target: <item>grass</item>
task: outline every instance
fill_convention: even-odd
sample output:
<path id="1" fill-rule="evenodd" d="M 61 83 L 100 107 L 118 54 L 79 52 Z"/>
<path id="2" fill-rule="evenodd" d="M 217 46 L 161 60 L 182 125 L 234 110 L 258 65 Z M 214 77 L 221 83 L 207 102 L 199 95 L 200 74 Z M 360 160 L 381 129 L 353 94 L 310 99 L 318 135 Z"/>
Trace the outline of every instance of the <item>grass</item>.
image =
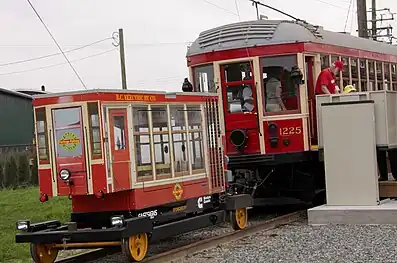
<path id="1" fill-rule="evenodd" d="M 36 187 L 30 187 L 30 188 L 14 190 L 0 190 L 0 262 L 31 262 L 29 247 L 29 243 L 15 244 L 16 225 L 15 224 L 17 220 L 29 219 L 32 223 L 42 221 L 57 219 L 64 223 L 70 219 L 71 207 L 71 201 L 67 198 L 50 198 L 46 203 L 40 203 L 39 198 L 39 189 Z"/>

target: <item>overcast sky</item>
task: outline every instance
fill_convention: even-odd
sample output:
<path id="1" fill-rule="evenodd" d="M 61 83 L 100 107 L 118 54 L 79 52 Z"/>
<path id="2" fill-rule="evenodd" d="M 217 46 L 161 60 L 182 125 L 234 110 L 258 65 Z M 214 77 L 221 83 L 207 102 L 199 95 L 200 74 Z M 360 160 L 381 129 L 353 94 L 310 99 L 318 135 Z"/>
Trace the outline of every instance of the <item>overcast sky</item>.
<path id="1" fill-rule="evenodd" d="M 179 91 L 184 77 L 188 74 L 185 57 L 188 43 L 194 41 L 200 32 L 221 25 L 234 22 L 257 19 L 255 9 L 248 0 L 237 0 L 238 10 L 234 0 L 81 0 L 30 0 L 62 48 L 66 51 L 109 37 L 120 28 L 124 29 L 128 89 L 141 89 Z M 58 49 L 26 0 L 0 0 L 0 87 L 11 89 L 39 89 L 41 85 L 45 85 L 48 91 L 80 90 L 84 88 L 68 64 L 52 67 L 48 66 L 65 62 L 65 58 L 61 55 L 46 58 L 25 63 L 8 64 L 14 62 L 57 53 Z M 295 16 L 334 31 L 348 31 L 356 35 L 357 25 L 355 0 L 353 0 L 353 12 L 348 13 L 351 0 L 277 0 L 262 0 L 263 3 L 271 5 Z M 86 85 L 88 89 L 121 89 L 119 52 L 113 48 L 111 39 L 98 44 L 66 54 L 71 61 L 80 60 L 72 63 Z M 388 7 L 397 13 L 397 0 L 377 0 L 378 9 Z M 287 19 L 282 15 L 260 7 L 260 13 L 272 19 Z M 397 21 L 391 22 L 397 33 Z M 370 7 L 370 0 L 366 6 Z M 47 68 L 36 70 L 41 67 Z"/>

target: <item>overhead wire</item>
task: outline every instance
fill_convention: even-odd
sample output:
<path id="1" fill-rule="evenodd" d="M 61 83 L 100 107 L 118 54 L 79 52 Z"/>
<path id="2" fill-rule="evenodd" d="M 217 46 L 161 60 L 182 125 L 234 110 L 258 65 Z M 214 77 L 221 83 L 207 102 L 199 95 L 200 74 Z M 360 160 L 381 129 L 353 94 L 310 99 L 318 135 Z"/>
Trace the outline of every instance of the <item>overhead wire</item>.
<path id="1" fill-rule="evenodd" d="M 52 34 L 47 26 L 33 5 L 30 0 L 27 0 L 27 1 L 35 13 L 38 18 L 46 29 L 49 34 L 57 46 L 60 51 L 63 55 L 74 72 L 75 74 L 78 78 L 85 89 L 87 89 L 86 85 L 85 84 L 82 79 L 73 66 L 58 43 L 55 38 Z"/>
<path id="2" fill-rule="evenodd" d="M 34 71 L 44 69 L 58 66 L 68 64 L 72 62 L 76 62 L 84 60 L 90 58 L 102 55 L 113 51 L 118 50 L 118 48 L 112 48 L 112 49 L 102 52 L 87 56 L 74 60 L 66 62 L 48 65 L 46 66 L 35 68 L 27 70 L 17 71 L 4 73 L 0 73 L 0 75 L 4 76 L 5 75 L 12 75 L 17 74 Z"/>
<path id="3" fill-rule="evenodd" d="M 223 10 L 233 15 L 238 16 L 238 14 L 234 13 L 227 9 L 213 3 L 207 0 L 203 0 L 205 3 L 206 1 L 206 3 L 218 8 L 219 9 Z"/>
<path id="4" fill-rule="evenodd" d="M 350 12 L 352 7 L 353 1 L 354 0 L 350 0 L 349 8 L 347 14 L 344 27 L 344 32 L 346 32 L 347 25 L 349 16 L 350 16 Z"/>
<path id="5" fill-rule="evenodd" d="M 14 61 L 6 63 L 0 64 L 0 67 L 18 64 L 29 62 L 42 59 L 51 57 L 63 54 L 60 52 L 57 53 L 54 53 L 46 55 L 36 57 L 28 59 Z M 113 38 L 109 37 L 107 38 L 93 42 L 89 44 L 84 45 L 76 48 L 64 51 L 64 53 L 68 53 L 86 48 L 94 45 L 105 41 Z"/>

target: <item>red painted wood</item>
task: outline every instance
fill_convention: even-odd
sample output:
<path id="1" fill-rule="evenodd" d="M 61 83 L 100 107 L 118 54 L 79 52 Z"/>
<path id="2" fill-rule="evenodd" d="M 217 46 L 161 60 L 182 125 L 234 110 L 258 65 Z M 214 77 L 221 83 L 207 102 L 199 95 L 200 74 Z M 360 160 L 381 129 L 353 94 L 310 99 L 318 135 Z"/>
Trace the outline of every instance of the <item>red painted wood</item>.
<path id="1" fill-rule="evenodd" d="M 243 129 L 247 131 L 248 141 L 246 145 L 243 150 L 244 154 L 256 153 L 260 153 L 259 133 L 258 132 L 259 129 L 258 124 L 258 110 L 256 93 L 256 87 L 254 78 L 253 69 L 252 63 L 250 63 L 252 75 L 251 79 L 249 80 L 226 82 L 225 70 L 224 66 L 221 66 L 222 97 L 226 99 L 223 100 L 224 115 L 226 139 L 226 154 L 230 155 L 235 154 L 240 154 L 230 140 L 230 135 L 233 130 L 238 129 Z M 227 97 L 227 86 L 238 86 L 246 84 L 251 86 L 254 104 L 254 108 L 252 112 L 239 112 L 229 113 Z"/>
<path id="2" fill-rule="evenodd" d="M 73 212 L 98 212 L 124 210 L 133 210 L 147 208 L 177 201 L 173 195 L 174 183 L 171 184 L 134 189 L 134 190 L 116 192 L 114 193 L 105 195 L 104 199 L 99 199 L 92 195 L 80 196 L 72 196 Z M 204 195 L 209 194 L 209 187 L 207 178 L 180 183 L 183 189 L 182 200 L 193 198 Z"/>
<path id="3" fill-rule="evenodd" d="M 130 179 L 130 168 L 131 162 L 129 146 L 129 126 L 127 118 L 127 109 L 110 109 L 109 111 L 110 135 L 109 139 L 111 148 L 111 152 L 112 156 L 111 165 L 113 176 L 114 191 L 121 191 L 126 190 L 131 188 Z M 123 118 L 124 130 L 124 139 L 125 137 L 124 148 L 116 150 L 116 140 L 115 136 L 117 136 L 114 131 L 114 124 L 115 126 L 114 118 L 118 118 L 116 117 Z M 121 137 L 119 137 L 120 141 L 121 143 Z"/>
<path id="4" fill-rule="evenodd" d="M 257 56 L 265 56 L 281 54 L 294 54 L 299 53 L 304 51 L 304 43 L 296 43 L 292 44 L 282 44 L 251 47 L 229 50 L 222 51 L 218 51 L 202 54 L 191 56 L 187 58 L 187 65 L 191 66 L 217 61 L 247 57 L 247 54 L 252 57 Z"/>
<path id="5" fill-rule="evenodd" d="M 106 174 L 106 169 L 104 164 L 95 164 L 91 165 L 92 174 L 93 186 L 93 192 L 96 193 L 100 191 L 104 192 L 102 193 L 107 193 L 107 188 L 106 183 L 107 185 Z"/>
<path id="6" fill-rule="evenodd" d="M 51 169 L 40 169 L 38 172 L 38 178 L 40 193 L 42 194 L 46 194 L 50 197 L 51 196 L 53 196 L 52 186 L 53 180 L 52 176 Z"/>
<path id="7" fill-rule="evenodd" d="M 70 194 L 77 195 L 88 194 L 87 167 L 85 157 L 85 143 L 83 123 L 81 106 L 73 108 L 79 111 L 79 120 L 78 124 L 72 126 L 62 127 L 57 137 L 56 133 L 57 129 L 56 122 L 62 120 L 56 120 L 54 111 L 52 112 L 52 116 L 54 124 L 53 138 L 54 142 L 56 168 L 55 175 L 57 179 L 58 187 L 58 196 L 66 196 Z M 76 147 L 81 147 L 81 155 L 65 156 L 65 152 L 68 151 L 57 152 L 57 149 L 61 149 L 61 144 L 63 140 L 62 136 L 70 132 L 76 136 Z M 70 185 L 60 178 L 59 173 L 63 169 L 70 170 L 71 174 L 70 180 L 74 183 Z"/>
<path id="8" fill-rule="evenodd" d="M 284 120 L 264 121 L 263 124 L 264 130 L 265 148 L 266 154 L 284 153 L 293 152 L 300 152 L 304 151 L 304 136 L 309 136 L 304 134 L 303 123 L 303 119 L 288 119 Z M 268 124 L 271 123 L 275 123 L 278 127 L 278 137 L 279 139 L 277 148 L 271 148 L 269 139 Z M 290 139 L 290 144 L 286 147 L 283 142 L 284 139 Z"/>
<path id="9" fill-rule="evenodd" d="M 182 95 L 184 94 L 177 95 L 177 98 L 168 98 L 163 94 L 154 94 L 149 91 L 146 93 L 134 93 L 133 91 L 129 92 L 122 91 L 118 92 L 102 92 L 93 90 L 91 91 L 78 91 L 74 94 L 66 95 L 57 95 L 55 92 L 54 96 L 38 98 L 33 98 L 33 106 L 35 107 L 47 105 L 68 103 L 75 102 L 98 101 L 105 102 L 122 103 L 131 102 L 140 103 L 144 102 L 144 104 L 155 103 L 153 104 L 160 103 L 187 102 L 205 102 L 209 98 L 217 98 L 217 96 L 202 96 L 198 95 L 196 96 Z M 130 97 L 122 97 L 128 99 L 121 99 L 120 95 L 127 95 Z"/>
<path id="10" fill-rule="evenodd" d="M 196 55 L 187 58 L 187 66 L 193 66 L 217 61 L 247 57 L 247 50 L 251 57 L 256 56 L 274 56 L 284 54 L 293 54 L 305 52 L 309 52 L 325 54 L 329 54 L 375 60 L 393 63 L 397 63 L 397 57 L 390 54 L 382 53 L 381 49 L 378 53 L 355 49 L 345 47 L 336 45 L 332 45 L 315 43 L 295 43 L 291 44 L 281 44 L 252 47 L 229 50 L 219 51 Z"/>

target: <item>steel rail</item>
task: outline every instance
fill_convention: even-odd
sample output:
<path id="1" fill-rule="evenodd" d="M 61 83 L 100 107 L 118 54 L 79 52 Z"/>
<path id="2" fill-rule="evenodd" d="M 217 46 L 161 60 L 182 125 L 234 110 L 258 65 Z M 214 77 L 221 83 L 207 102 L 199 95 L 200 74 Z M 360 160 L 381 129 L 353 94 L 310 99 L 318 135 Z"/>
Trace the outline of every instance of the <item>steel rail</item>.
<path id="1" fill-rule="evenodd" d="M 241 239 L 247 236 L 253 235 L 259 232 L 264 231 L 268 231 L 279 227 L 288 224 L 295 222 L 300 219 L 305 215 L 307 210 L 300 210 L 292 213 L 276 217 L 262 222 L 254 226 L 252 226 L 240 231 L 236 231 L 222 235 L 202 240 L 174 249 L 146 258 L 142 262 L 158 263 L 162 263 L 182 258 L 191 254 L 215 247 L 222 244 Z"/>
<path id="2" fill-rule="evenodd" d="M 297 221 L 306 215 L 307 210 L 305 209 L 266 220 L 256 225 L 248 227 L 244 230 L 231 232 L 223 235 L 217 236 L 202 240 L 174 249 L 148 257 L 141 262 L 156 263 L 162 263 L 173 260 L 178 259 L 203 250 L 209 249 L 228 242 L 235 241 L 262 231 L 268 231 Z M 76 263 L 92 261 L 120 252 L 121 248 L 103 248 L 85 252 L 80 254 L 57 260 L 56 263 Z"/>

